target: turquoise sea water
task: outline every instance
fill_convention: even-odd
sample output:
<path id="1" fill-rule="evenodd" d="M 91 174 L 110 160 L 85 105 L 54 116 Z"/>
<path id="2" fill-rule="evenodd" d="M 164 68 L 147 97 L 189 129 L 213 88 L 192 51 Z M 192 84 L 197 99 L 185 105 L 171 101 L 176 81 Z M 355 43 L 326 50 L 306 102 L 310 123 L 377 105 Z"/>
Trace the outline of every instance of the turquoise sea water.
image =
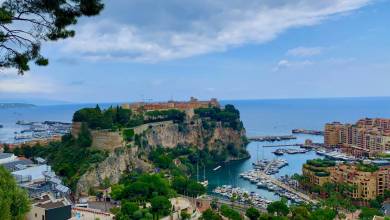
<path id="1" fill-rule="evenodd" d="M 321 130 L 326 122 L 336 121 L 345 122 L 354 122 L 361 118 L 368 117 L 390 117 L 390 98 L 340 98 L 338 99 L 307 99 L 273 100 L 222 101 L 222 104 L 234 104 L 240 111 L 242 119 L 248 135 L 280 135 L 291 134 L 291 130 L 295 128 L 300 128 Z M 4 128 L 0 128 L 0 142 L 10 141 L 13 137 L 13 133 L 22 129 L 15 124 L 16 120 L 37 121 L 52 120 L 57 121 L 70 122 L 74 111 L 83 107 L 92 107 L 96 104 L 79 104 L 75 105 L 40 106 L 32 108 L 6 109 L 0 109 L 0 124 L 4 125 Z M 239 173 L 251 169 L 251 165 L 257 158 L 262 159 L 263 158 L 270 159 L 276 156 L 271 152 L 278 148 L 262 148 L 262 146 L 271 144 L 266 142 L 260 143 L 253 142 L 248 145 L 248 150 L 252 156 L 250 159 L 243 161 L 238 161 L 223 165 L 222 168 L 216 171 L 212 171 L 212 168 L 206 170 L 206 175 L 209 182 L 210 190 L 218 185 L 229 184 L 243 187 L 250 191 L 255 191 L 270 199 L 278 199 L 273 194 L 263 190 L 256 189 L 256 186 L 240 178 Z M 287 155 L 281 156 L 289 161 L 289 166 L 282 168 L 278 175 L 300 173 L 302 164 L 308 159 L 316 158 L 317 156 L 313 151 L 305 154 Z M 279 143 L 302 143 L 305 139 L 309 138 L 316 142 L 323 142 L 322 137 L 318 136 L 302 135 L 298 135 L 298 139 Z M 111 104 L 100 104 L 104 108 Z"/>

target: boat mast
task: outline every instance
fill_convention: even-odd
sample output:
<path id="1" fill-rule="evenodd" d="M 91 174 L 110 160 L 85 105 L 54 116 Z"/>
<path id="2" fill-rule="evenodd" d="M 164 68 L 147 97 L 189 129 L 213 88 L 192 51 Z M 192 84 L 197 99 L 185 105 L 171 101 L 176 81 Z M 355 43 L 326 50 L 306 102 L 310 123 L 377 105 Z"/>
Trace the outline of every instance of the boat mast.
<path id="1" fill-rule="evenodd" d="M 204 166 L 204 170 L 203 177 L 203 181 L 206 181 L 205 170 L 205 164 Z"/>
<path id="2" fill-rule="evenodd" d="M 199 170 L 198 167 L 199 169 L 198 165 L 198 161 L 197 163 L 197 182 L 199 182 Z"/>

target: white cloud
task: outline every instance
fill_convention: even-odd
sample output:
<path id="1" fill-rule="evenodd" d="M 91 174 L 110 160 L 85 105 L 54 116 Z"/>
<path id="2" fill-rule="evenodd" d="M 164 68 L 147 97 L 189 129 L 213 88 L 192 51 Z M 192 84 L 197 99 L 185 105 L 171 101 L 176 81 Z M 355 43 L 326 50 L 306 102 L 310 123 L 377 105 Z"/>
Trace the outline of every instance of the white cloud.
<path id="1" fill-rule="evenodd" d="M 0 78 L 0 92 L 9 93 L 50 93 L 54 91 L 59 86 L 56 86 L 51 82 L 46 79 L 38 77 L 39 76 L 35 75 L 31 77 L 28 75 L 20 76 L 14 75 L 14 77 L 6 77 Z"/>
<path id="2" fill-rule="evenodd" d="M 273 71 L 279 71 L 284 69 L 293 68 L 300 68 L 314 64 L 313 63 L 313 62 L 308 60 L 300 61 L 281 60 L 280 60 L 277 64 Z"/>
<path id="3" fill-rule="evenodd" d="M 321 47 L 299 47 L 295 48 L 288 50 L 286 54 L 289 56 L 304 57 L 306 57 L 318 55 L 322 53 L 323 52 L 323 48 Z"/>
<path id="4" fill-rule="evenodd" d="M 97 21 L 86 23 L 78 27 L 77 37 L 66 41 L 63 50 L 72 54 L 77 54 L 92 60 L 127 60 L 151 62 L 181 58 L 218 51 L 223 51 L 229 48 L 249 43 L 264 43 L 272 40 L 284 31 L 293 28 L 318 24 L 331 16 L 337 15 L 359 9 L 375 0 L 282 0 L 278 1 L 270 0 L 247 0 L 244 5 L 241 0 L 209 0 L 187 1 L 167 0 L 161 3 L 154 0 L 134 1 L 117 0 L 114 5 L 107 5 L 107 12 Z M 307 55 L 318 53 L 301 48 L 298 52 L 292 53 L 298 55 Z"/>

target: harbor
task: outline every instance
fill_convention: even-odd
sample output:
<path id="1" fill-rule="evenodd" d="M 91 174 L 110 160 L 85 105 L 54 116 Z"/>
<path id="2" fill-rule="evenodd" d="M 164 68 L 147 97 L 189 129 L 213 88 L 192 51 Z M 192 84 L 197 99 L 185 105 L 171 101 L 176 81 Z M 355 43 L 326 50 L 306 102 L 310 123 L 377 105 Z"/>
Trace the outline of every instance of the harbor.
<path id="1" fill-rule="evenodd" d="M 18 130 L 13 132 L 13 138 L 9 141 L 4 143 L 11 144 L 18 144 L 27 143 L 32 141 L 47 140 L 56 140 L 65 134 L 69 133 L 71 128 L 71 123 L 67 123 L 55 121 L 32 122 L 22 121 L 19 120 L 14 124 L 20 127 Z"/>
<path id="2" fill-rule="evenodd" d="M 247 149 L 251 155 L 251 158 L 241 161 L 235 161 L 210 168 L 206 170 L 206 177 L 209 183 L 208 188 L 209 193 L 213 193 L 213 191 L 216 187 L 226 185 L 231 186 L 234 188 L 238 187 L 247 191 L 256 193 L 267 200 L 274 201 L 278 200 L 282 197 L 289 197 L 294 201 L 294 197 L 291 196 L 286 192 L 278 190 L 271 191 L 264 187 L 260 187 L 248 180 L 241 177 L 240 174 L 250 171 L 255 169 L 254 164 L 260 165 L 258 170 L 265 171 L 261 167 L 269 163 L 261 164 L 257 162 L 265 160 L 272 161 L 278 159 L 286 160 L 284 161 L 288 163 L 277 169 L 273 170 L 273 174 L 267 175 L 273 178 L 272 181 L 278 184 L 284 183 L 292 188 L 293 188 L 293 184 L 285 181 L 285 176 L 291 176 L 295 173 L 301 174 L 302 166 L 307 160 L 319 158 L 323 158 L 325 156 L 317 154 L 315 150 L 311 150 L 305 153 L 289 154 L 285 154 L 281 156 L 277 156 L 273 152 L 278 149 L 283 149 L 283 147 L 270 148 L 265 146 L 272 144 L 272 142 L 257 142 L 253 141 L 248 145 Z M 321 143 L 323 136 L 301 135 L 297 135 L 297 139 L 283 141 L 279 144 L 288 145 L 295 145 L 288 148 L 290 149 L 301 150 L 300 145 L 307 139 L 311 139 L 317 143 Z M 298 198 L 297 202 L 301 202 L 302 198 Z M 213 169 L 218 167 L 218 169 L 214 170 Z"/>

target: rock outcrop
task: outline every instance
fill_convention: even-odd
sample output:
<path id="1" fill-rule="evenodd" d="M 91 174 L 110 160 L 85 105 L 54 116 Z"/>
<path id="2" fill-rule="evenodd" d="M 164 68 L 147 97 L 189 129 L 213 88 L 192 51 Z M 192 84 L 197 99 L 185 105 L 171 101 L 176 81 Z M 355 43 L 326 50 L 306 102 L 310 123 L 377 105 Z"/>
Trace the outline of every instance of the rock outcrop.
<path id="1" fill-rule="evenodd" d="M 98 187 L 102 185 L 105 179 L 108 179 L 110 183 L 117 183 L 124 172 L 131 171 L 135 169 L 139 169 L 143 171 L 150 171 L 151 165 L 146 162 L 139 159 L 137 157 L 138 148 L 136 147 L 131 148 L 121 147 L 110 153 L 108 157 L 101 163 L 97 164 L 82 175 L 78 182 L 76 195 L 84 194 L 88 194 L 90 188 L 94 188 Z"/>
<path id="2" fill-rule="evenodd" d="M 221 123 L 217 122 L 213 128 L 205 129 L 204 123 L 201 119 L 197 119 L 190 122 L 181 124 L 169 122 L 155 126 L 150 126 L 144 131 L 144 135 L 147 141 L 149 146 L 160 146 L 169 148 L 173 148 L 179 145 L 186 146 L 196 146 L 200 149 L 207 147 L 211 150 L 219 150 L 219 148 L 226 148 L 230 144 L 239 149 L 245 149 L 246 144 L 245 137 L 245 129 L 235 130 L 229 127 L 223 127 Z"/>

